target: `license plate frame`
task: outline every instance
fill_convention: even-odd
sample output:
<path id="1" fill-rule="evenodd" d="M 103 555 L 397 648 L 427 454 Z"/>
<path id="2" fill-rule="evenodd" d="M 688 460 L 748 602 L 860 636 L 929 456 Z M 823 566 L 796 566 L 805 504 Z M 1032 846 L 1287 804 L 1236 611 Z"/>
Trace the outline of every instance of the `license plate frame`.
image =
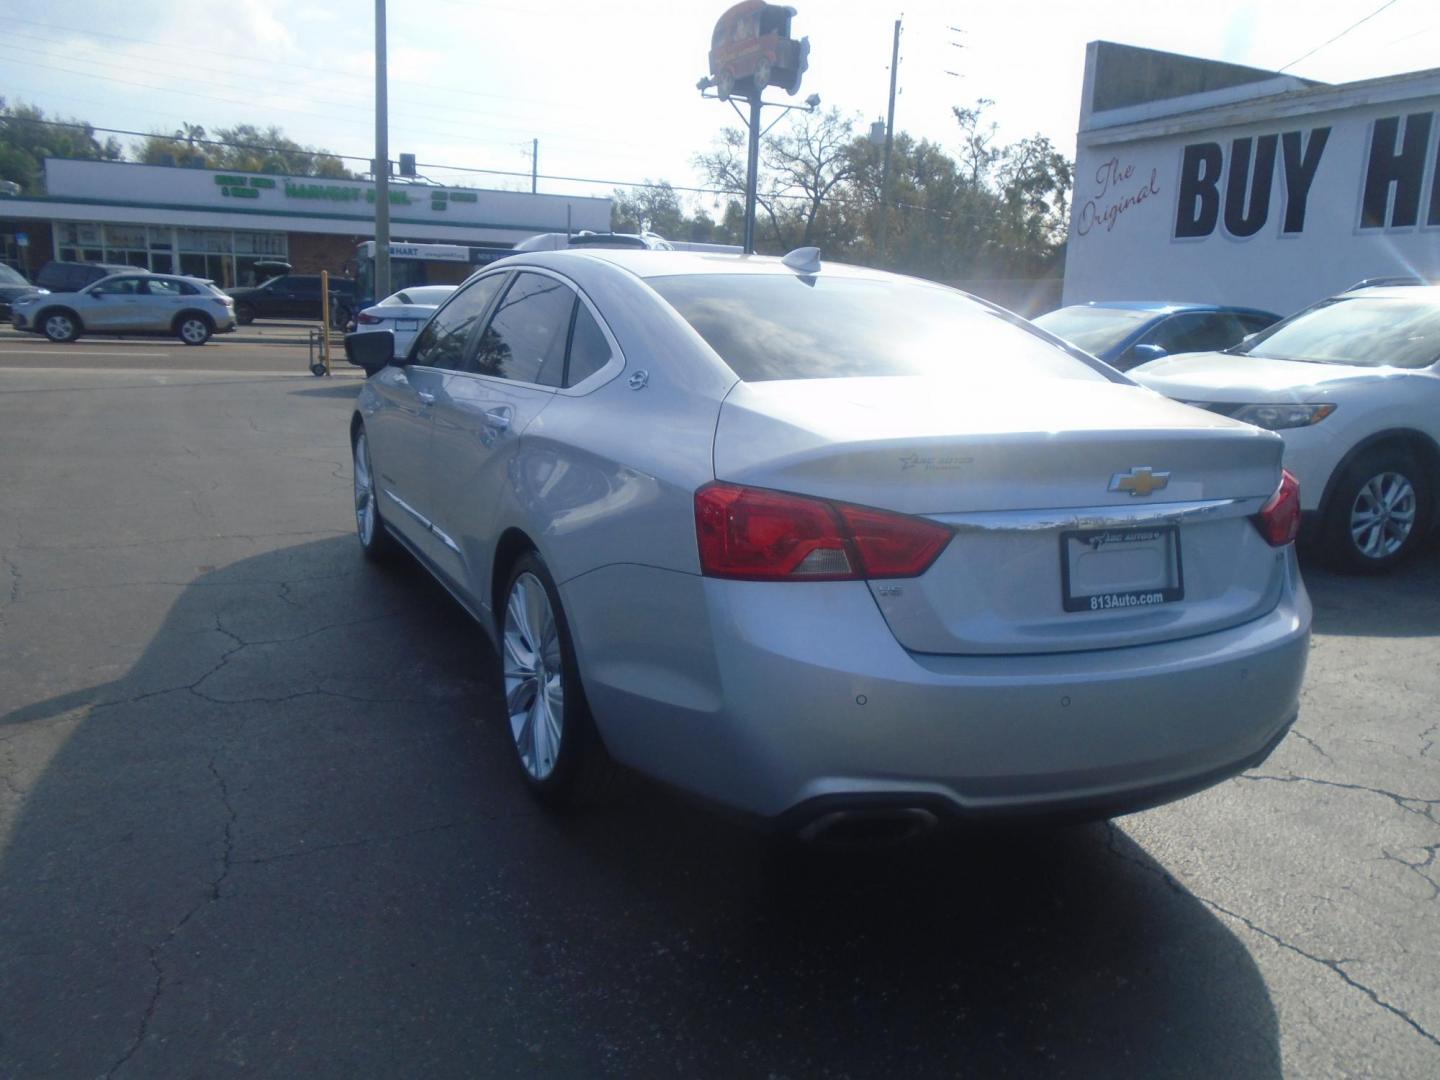
<path id="1" fill-rule="evenodd" d="M 396 319 L 395 327 L 396 331 L 410 332 L 417 331 L 420 326 L 421 320 L 417 319 L 403 319 Z"/>
<path id="2" fill-rule="evenodd" d="M 1060 535 L 1061 602 L 1066 613 L 1136 610 L 1184 600 L 1184 580 L 1179 527 L 1173 524 L 1065 530 Z M 1164 545 L 1170 571 L 1164 583 L 1154 587 L 1108 590 L 1075 594 L 1072 588 L 1073 543 L 1089 546 L 1108 543 L 1129 543 L 1152 542 L 1158 540 Z"/>

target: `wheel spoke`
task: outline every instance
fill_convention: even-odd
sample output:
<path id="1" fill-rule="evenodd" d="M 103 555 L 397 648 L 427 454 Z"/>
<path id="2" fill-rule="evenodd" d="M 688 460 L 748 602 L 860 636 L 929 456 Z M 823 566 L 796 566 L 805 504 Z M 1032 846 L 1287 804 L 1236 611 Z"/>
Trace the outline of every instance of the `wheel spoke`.
<path id="1" fill-rule="evenodd" d="M 502 643 L 502 657 L 508 713 L 516 750 L 525 769 L 536 780 L 545 780 L 553 770 L 561 750 L 564 729 L 563 656 L 560 647 L 558 625 L 544 585 L 533 574 L 523 573 L 516 579 L 507 598 Z"/>

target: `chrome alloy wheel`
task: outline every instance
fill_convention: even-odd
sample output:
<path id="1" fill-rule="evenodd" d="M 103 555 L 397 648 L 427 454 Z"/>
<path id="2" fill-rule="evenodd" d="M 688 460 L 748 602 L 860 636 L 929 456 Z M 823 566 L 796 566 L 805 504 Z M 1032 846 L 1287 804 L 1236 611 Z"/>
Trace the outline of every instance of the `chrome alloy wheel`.
<path id="1" fill-rule="evenodd" d="M 551 775 L 559 758 L 564 730 L 564 694 L 563 663 L 558 625 L 543 583 L 533 573 L 525 572 L 515 579 L 507 601 L 503 637 L 503 668 L 507 710 L 512 735 L 523 766 L 534 780 L 543 781 Z"/>
<path id="2" fill-rule="evenodd" d="M 1360 489 L 1351 508 L 1350 531 L 1355 548 L 1367 558 L 1379 559 L 1394 555 L 1404 546 L 1415 526 L 1418 500 L 1415 488 L 1407 477 L 1397 472 L 1384 472 L 1371 477 Z"/>
<path id="3" fill-rule="evenodd" d="M 209 338 L 209 328 L 201 319 L 191 318 L 181 322 L 179 329 L 179 336 L 188 344 L 197 345 L 202 344 Z"/>
<path id="4" fill-rule="evenodd" d="M 65 342 L 70 340 L 75 336 L 74 329 L 74 322 L 69 316 L 62 314 L 51 314 L 44 320 L 43 329 L 45 335 L 53 341 Z"/>
<path id="5" fill-rule="evenodd" d="M 355 506 L 357 529 L 362 544 L 368 547 L 374 539 L 377 522 L 374 485 L 366 434 L 362 431 L 356 438 L 354 448 L 354 465 L 353 470 Z"/>

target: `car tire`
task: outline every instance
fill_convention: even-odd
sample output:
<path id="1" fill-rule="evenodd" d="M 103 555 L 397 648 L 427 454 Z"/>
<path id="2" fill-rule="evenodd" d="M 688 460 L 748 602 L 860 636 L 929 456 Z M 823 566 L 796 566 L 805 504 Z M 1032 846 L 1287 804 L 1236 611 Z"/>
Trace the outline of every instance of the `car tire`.
<path id="1" fill-rule="evenodd" d="M 187 314 L 179 317 L 176 321 L 174 329 L 176 335 L 186 346 L 196 346 L 203 345 L 209 340 L 213 333 L 213 325 L 206 316 L 195 314 Z"/>
<path id="2" fill-rule="evenodd" d="M 1404 451 L 1380 450 L 1366 453 L 1348 466 L 1335 485 L 1322 527 L 1322 541 L 1330 562 L 1340 572 L 1367 574 L 1387 573 L 1411 555 L 1423 540 L 1431 514 L 1431 489 L 1418 463 Z"/>
<path id="3" fill-rule="evenodd" d="M 363 555 L 372 562 L 385 563 L 394 559 L 400 549 L 398 543 L 387 529 L 378 507 L 378 488 L 369 450 L 368 436 L 362 425 L 357 431 L 352 444 L 353 465 L 353 479 L 357 533 Z"/>
<path id="4" fill-rule="evenodd" d="M 571 808 L 609 800 L 621 784 L 621 771 L 608 755 L 588 708 L 566 619 L 553 578 L 539 556 L 532 551 L 521 555 L 509 571 L 503 608 L 498 614 L 506 728 L 516 764 L 535 798 L 553 808 Z"/>
<path id="5" fill-rule="evenodd" d="M 79 319 L 72 312 L 52 310 L 45 313 L 40 320 L 41 330 L 50 341 L 57 343 L 69 343 L 79 338 L 81 330 Z"/>
<path id="6" fill-rule="evenodd" d="M 242 325 L 249 325 L 254 322 L 256 315 L 255 309 L 251 304 L 242 302 L 236 304 L 234 311 L 237 324 Z"/>

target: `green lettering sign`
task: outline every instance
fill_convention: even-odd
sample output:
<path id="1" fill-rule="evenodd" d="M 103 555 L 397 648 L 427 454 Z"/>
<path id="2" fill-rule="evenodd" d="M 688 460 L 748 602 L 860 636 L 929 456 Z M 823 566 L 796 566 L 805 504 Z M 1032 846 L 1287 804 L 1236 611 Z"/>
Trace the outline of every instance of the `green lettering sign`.
<path id="1" fill-rule="evenodd" d="M 214 178 L 217 186 L 244 186 L 246 183 L 246 178 L 242 177 L 223 175 L 218 175 Z"/>
<path id="2" fill-rule="evenodd" d="M 473 192 L 451 192 L 449 196 L 451 201 L 456 202 L 461 202 L 474 203 L 478 202 L 477 194 Z"/>
<path id="3" fill-rule="evenodd" d="M 274 189 L 277 185 L 273 179 L 260 177 L 251 177 L 249 181 L 249 185 L 254 188 Z"/>

